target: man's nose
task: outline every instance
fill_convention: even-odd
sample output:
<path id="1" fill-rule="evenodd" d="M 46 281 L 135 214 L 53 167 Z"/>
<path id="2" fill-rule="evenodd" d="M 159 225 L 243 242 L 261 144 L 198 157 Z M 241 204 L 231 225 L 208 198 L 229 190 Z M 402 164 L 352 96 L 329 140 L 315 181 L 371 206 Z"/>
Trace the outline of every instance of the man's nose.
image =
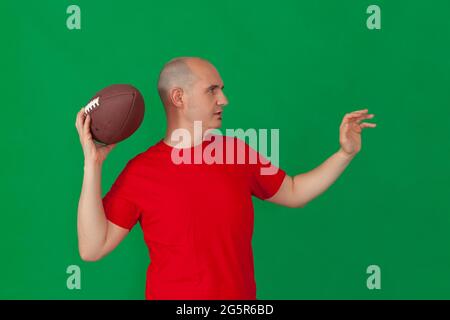
<path id="1" fill-rule="evenodd" d="M 217 101 L 217 105 L 224 107 L 224 106 L 228 105 L 228 100 L 226 96 L 222 93 L 219 97 L 219 99 Z"/>

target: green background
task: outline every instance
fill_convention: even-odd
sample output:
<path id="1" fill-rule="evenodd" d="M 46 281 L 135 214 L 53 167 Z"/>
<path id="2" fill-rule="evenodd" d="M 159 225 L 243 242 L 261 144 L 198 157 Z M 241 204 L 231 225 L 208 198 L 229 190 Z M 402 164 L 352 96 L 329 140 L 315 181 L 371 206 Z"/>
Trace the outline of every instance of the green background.
<path id="1" fill-rule="evenodd" d="M 158 73 L 165 62 L 176 56 L 199 56 L 210 60 L 221 74 L 230 103 L 225 112 L 224 128 L 280 128 L 280 166 L 292 175 L 313 169 L 339 148 L 338 133 L 340 123 L 345 113 L 367 107 L 376 117 L 377 128 L 364 130 L 363 149 L 336 183 L 324 194 L 302 209 L 289 209 L 255 199 L 255 229 L 253 241 L 258 299 L 450 299 L 450 110 L 450 2 L 446 0 L 422 1 L 334 1 L 136 1 L 22 1 L 2 0 L 0 4 L 0 27 L 2 46 L 0 53 L 2 126 L 0 204 L 0 299 L 143 299 L 148 258 L 140 227 L 136 227 L 117 249 L 98 263 L 81 262 L 77 249 L 76 216 L 83 172 L 83 156 L 74 124 L 77 111 L 101 88 L 114 83 L 132 83 L 141 90 L 146 100 L 145 120 L 139 130 L 111 153 L 103 167 L 103 194 L 107 191 L 128 160 L 162 138 L 165 131 L 165 118 L 156 88 Z M 371 3 L 381 6 L 382 30 L 368 30 L 366 9 Z M 81 7 L 81 30 L 68 31 L 66 9 L 72 3 Z M 381 290 L 368 290 L 366 268 L 373 263 L 381 268 Z M 81 267 L 81 290 L 68 290 L 66 268 L 73 264 Z"/>

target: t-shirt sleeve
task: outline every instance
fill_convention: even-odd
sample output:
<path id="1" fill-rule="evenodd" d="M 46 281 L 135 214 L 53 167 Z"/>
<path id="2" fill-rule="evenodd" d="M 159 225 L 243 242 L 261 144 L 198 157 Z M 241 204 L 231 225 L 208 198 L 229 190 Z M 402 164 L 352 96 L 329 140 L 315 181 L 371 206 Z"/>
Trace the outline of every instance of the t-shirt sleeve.
<path id="1" fill-rule="evenodd" d="M 131 230 L 140 218 L 141 211 L 136 202 L 136 200 L 133 196 L 133 175 L 130 171 L 130 161 L 113 184 L 102 200 L 105 213 L 107 219 L 118 226 Z"/>
<path id="2" fill-rule="evenodd" d="M 250 186 L 252 194 L 258 198 L 264 200 L 269 198 L 276 194 L 280 187 L 286 175 L 285 171 L 275 165 L 271 162 L 265 157 L 261 154 L 250 147 L 248 147 L 250 166 Z M 257 159 L 252 163 L 251 159 Z"/>

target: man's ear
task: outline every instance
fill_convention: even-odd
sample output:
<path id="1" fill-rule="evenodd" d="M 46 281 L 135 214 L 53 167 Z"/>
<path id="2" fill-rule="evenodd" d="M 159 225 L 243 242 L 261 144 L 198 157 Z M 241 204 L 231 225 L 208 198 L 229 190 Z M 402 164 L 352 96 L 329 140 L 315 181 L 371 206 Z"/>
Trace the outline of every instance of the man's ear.
<path id="1" fill-rule="evenodd" d="M 173 88 L 170 92 L 169 98 L 170 98 L 172 104 L 177 107 L 182 107 L 184 106 L 184 102 L 183 97 L 184 92 L 182 88 L 176 87 L 177 88 Z"/>

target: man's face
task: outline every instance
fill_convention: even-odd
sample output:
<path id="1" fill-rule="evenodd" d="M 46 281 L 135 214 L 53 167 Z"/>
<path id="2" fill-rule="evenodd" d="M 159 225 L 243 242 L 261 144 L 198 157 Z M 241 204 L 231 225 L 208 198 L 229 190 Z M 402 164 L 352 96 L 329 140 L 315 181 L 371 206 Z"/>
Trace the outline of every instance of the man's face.
<path id="1" fill-rule="evenodd" d="M 191 67 L 195 73 L 198 79 L 197 80 L 190 89 L 187 94 L 187 106 L 185 110 L 185 115 L 188 121 L 192 122 L 197 121 L 202 121 L 203 130 L 218 128 L 221 126 L 222 120 L 222 114 L 223 108 L 229 103 L 223 91 L 224 86 L 221 77 L 215 68 L 211 65 L 204 62 L 200 62 Z"/>

